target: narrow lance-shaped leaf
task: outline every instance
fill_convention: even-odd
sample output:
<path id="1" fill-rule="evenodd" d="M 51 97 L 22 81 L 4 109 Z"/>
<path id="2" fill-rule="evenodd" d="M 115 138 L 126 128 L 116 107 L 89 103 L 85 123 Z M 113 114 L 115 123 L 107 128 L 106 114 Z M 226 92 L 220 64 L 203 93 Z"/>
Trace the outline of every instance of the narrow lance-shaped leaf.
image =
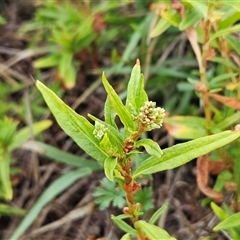
<path id="1" fill-rule="evenodd" d="M 151 239 L 157 239 L 172 240 L 176 240 L 175 238 L 170 236 L 165 230 L 160 228 L 156 226 L 146 222 L 142 220 L 135 222 L 135 225 L 136 227 L 141 229 L 146 235 L 148 237 Z"/>
<path id="2" fill-rule="evenodd" d="M 102 171 L 103 165 L 98 162 L 94 160 L 85 159 L 85 158 L 68 153 L 61 150 L 50 145 L 40 142 L 35 141 L 37 148 L 38 153 L 39 152 L 45 156 L 49 158 L 58 162 L 64 163 L 68 165 L 69 166 L 70 165 L 76 167 L 86 167 L 90 168 L 93 172 L 96 171 Z M 35 146 L 34 146 L 33 147 L 35 150 L 36 148 Z"/>
<path id="3" fill-rule="evenodd" d="M 218 231 L 224 229 L 228 229 L 234 227 L 239 227 L 240 225 L 240 212 L 236 213 L 230 216 L 221 222 L 216 226 L 212 229 L 215 231 Z"/>
<path id="4" fill-rule="evenodd" d="M 240 30 L 240 24 L 237 24 L 235 25 L 225 29 L 220 30 L 215 33 L 210 37 L 209 42 L 210 42 L 216 38 L 219 37 L 224 36 L 224 35 L 232 33 L 237 32 Z"/>
<path id="5" fill-rule="evenodd" d="M 109 99 L 109 97 L 107 97 L 105 103 L 104 110 L 105 122 L 109 124 L 117 130 L 118 130 L 118 128 L 115 121 L 116 113 L 113 108 L 111 103 Z"/>
<path id="6" fill-rule="evenodd" d="M 25 127 L 17 131 L 15 135 L 12 143 L 10 146 L 10 150 L 14 150 L 15 149 L 32 137 L 31 135 L 31 131 L 30 131 L 29 127 Z M 47 129 L 52 125 L 52 121 L 50 120 L 43 120 L 38 122 L 37 122 L 32 125 L 32 134 L 35 135 L 36 135 L 43 131 Z"/>
<path id="7" fill-rule="evenodd" d="M 111 181 L 115 180 L 114 179 L 114 171 L 117 164 L 117 158 L 108 157 L 105 161 L 104 164 L 104 171 L 107 178 Z"/>
<path id="8" fill-rule="evenodd" d="M 135 178 L 142 174 L 150 174 L 165 170 L 172 169 L 180 166 L 192 160 L 193 159 L 208 153 L 231 142 L 240 137 L 240 130 L 237 130 L 238 124 L 235 128 L 236 130 L 232 131 L 228 130 L 221 133 L 199 138 L 188 142 L 175 145 L 169 148 L 163 150 L 163 155 L 161 158 L 153 156 L 150 157 L 141 164 L 139 166 L 134 173 L 133 177 Z"/>
<path id="9" fill-rule="evenodd" d="M 131 75 L 130 80 L 128 84 L 127 93 L 126 106 L 131 108 L 132 105 L 138 113 L 140 106 L 141 108 L 148 99 L 146 92 L 144 90 L 144 80 L 143 75 L 141 75 L 140 61 L 138 59 L 131 73 Z"/>
<path id="10" fill-rule="evenodd" d="M 59 125 L 86 153 L 95 159 L 103 163 L 108 156 L 99 146 L 99 140 L 93 135 L 94 127 L 89 121 L 83 117 L 79 115 L 62 101 L 56 94 L 49 89 L 43 84 L 37 80 L 37 86 L 39 90 L 42 94 L 48 106 L 55 117 Z"/>
<path id="11" fill-rule="evenodd" d="M 109 98 L 113 107 L 118 115 L 121 121 L 126 128 L 127 129 L 131 129 L 133 128 L 132 117 L 128 110 L 127 109 L 123 104 L 121 100 L 111 85 L 110 85 L 105 76 L 103 72 L 102 79 L 102 81 Z"/>
<path id="12" fill-rule="evenodd" d="M 162 151 L 157 143 L 150 139 L 142 139 L 138 141 L 137 141 L 135 145 L 138 148 L 142 146 L 145 148 L 148 154 L 158 157 L 161 157 L 162 153 Z"/>
<path id="13" fill-rule="evenodd" d="M 131 235 L 136 237 L 137 235 L 137 231 L 125 222 L 118 216 L 117 217 L 113 215 L 111 215 L 111 218 L 116 225 L 121 229 L 127 233 L 130 233 Z"/>
<path id="14" fill-rule="evenodd" d="M 149 221 L 150 224 L 155 224 L 155 223 L 164 212 L 167 211 L 168 207 L 168 204 L 167 203 L 165 204 L 158 209 L 152 216 Z"/>

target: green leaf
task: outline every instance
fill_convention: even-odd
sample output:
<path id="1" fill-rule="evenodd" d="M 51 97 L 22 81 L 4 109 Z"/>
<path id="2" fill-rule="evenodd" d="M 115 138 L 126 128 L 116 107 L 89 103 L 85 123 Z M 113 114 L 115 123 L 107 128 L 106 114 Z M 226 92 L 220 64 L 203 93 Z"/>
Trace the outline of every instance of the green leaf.
<path id="1" fill-rule="evenodd" d="M 79 156 L 74 155 L 63 151 L 59 149 L 44 143 L 40 142 L 36 142 L 37 145 L 40 149 L 38 151 L 45 156 L 58 162 L 65 163 L 65 164 L 77 167 L 86 167 L 90 168 L 93 172 L 96 171 L 102 170 L 102 165 L 98 163 L 98 162 L 83 158 Z"/>
<path id="2" fill-rule="evenodd" d="M 112 105 L 119 117 L 121 121 L 126 128 L 126 130 L 134 129 L 133 128 L 133 120 L 131 115 L 127 109 L 123 104 L 121 100 L 111 85 L 110 85 L 105 76 L 103 72 L 102 79 L 102 81 L 104 86 Z"/>
<path id="3" fill-rule="evenodd" d="M 197 11 L 195 9 L 191 8 L 190 12 L 189 10 L 188 12 L 182 20 L 179 25 L 179 30 L 181 31 L 185 30 L 190 27 L 196 25 L 201 18 L 202 18 L 201 14 Z"/>
<path id="4" fill-rule="evenodd" d="M 172 169 L 180 166 L 192 160 L 193 159 L 208 153 L 231 142 L 240 137 L 240 130 L 232 131 L 227 130 L 221 133 L 216 134 L 199 138 L 191 141 L 175 145 L 169 148 L 163 150 L 163 156 L 160 158 L 152 156 L 147 159 L 142 163 L 139 166 L 134 173 L 133 176 L 135 178 L 142 174 L 150 174 L 165 170 Z"/>
<path id="5" fill-rule="evenodd" d="M 211 59 L 212 62 L 216 62 L 225 66 L 232 68 L 234 71 L 239 72 L 239 68 L 232 62 L 224 58 L 219 57 L 215 57 Z"/>
<path id="6" fill-rule="evenodd" d="M 198 12 L 202 14 L 202 15 L 205 19 L 207 18 L 208 10 L 207 2 L 206 0 L 204 1 L 197 1 L 187 0 L 187 2 L 191 4 L 195 9 Z"/>
<path id="7" fill-rule="evenodd" d="M 96 122 L 97 121 L 107 128 L 107 135 L 108 139 L 111 143 L 113 148 L 116 147 L 118 149 L 119 153 L 123 152 L 123 138 L 119 131 L 114 127 L 111 125 L 101 120 L 90 114 L 88 114 L 89 117 Z M 105 144 L 102 142 L 101 141 L 100 145 L 102 144 L 101 148 Z"/>
<path id="8" fill-rule="evenodd" d="M 169 205 L 167 203 L 165 204 L 158 209 L 152 216 L 149 221 L 150 224 L 155 224 L 156 222 L 162 214 L 166 211 L 167 211 Z"/>
<path id="9" fill-rule="evenodd" d="M 14 215 L 23 216 L 25 214 L 25 210 L 18 208 L 9 206 L 4 204 L 0 204 L 0 216 L 3 215 Z"/>
<path id="10" fill-rule="evenodd" d="M 222 81 L 226 79 L 230 79 L 229 78 L 239 75 L 236 73 L 226 73 L 219 75 L 215 77 L 210 80 L 210 84 L 208 85 L 213 86 L 215 85 L 213 84 L 215 84 Z"/>
<path id="11" fill-rule="evenodd" d="M 45 57 L 40 58 L 35 61 L 34 62 L 33 64 L 35 68 L 44 68 L 56 66 L 59 64 L 60 56 L 59 54 L 53 54 L 53 53 Z"/>
<path id="12" fill-rule="evenodd" d="M 168 21 L 169 21 L 170 24 L 176 27 L 178 27 L 181 20 L 181 17 L 180 16 L 174 8 L 173 10 L 170 6 L 167 10 L 161 12 L 161 16 Z"/>
<path id="13" fill-rule="evenodd" d="M 13 194 L 12 186 L 10 178 L 10 156 L 8 152 L 6 150 L 4 153 L 4 150 L 0 148 L 1 153 L 0 158 L 0 198 L 2 198 L 7 201 L 12 200 Z"/>
<path id="14" fill-rule="evenodd" d="M 66 189 L 71 186 L 74 182 L 81 178 L 88 176 L 91 172 L 89 168 L 82 168 L 66 173 L 53 182 L 42 194 L 38 199 L 31 209 L 28 212 L 22 221 L 17 227 L 9 239 L 17 239 L 22 235 L 38 216 L 41 211 L 47 203 L 48 203 L 54 198 L 61 193 Z"/>
<path id="15" fill-rule="evenodd" d="M 220 4 L 227 5 L 235 9 L 239 12 L 240 12 L 240 2 L 238 1 L 231 1 L 223 0 L 219 0 L 215 3 L 218 4 Z"/>
<path id="16" fill-rule="evenodd" d="M 60 76 L 65 87 L 65 88 L 70 89 L 71 89 L 75 86 L 76 78 L 76 71 L 73 60 L 73 53 L 71 52 L 66 51 L 62 53 L 61 58 L 59 62 L 58 69 Z"/>
<path id="17" fill-rule="evenodd" d="M 140 109 L 148 99 L 147 95 L 144 89 L 144 79 L 142 75 L 141 76 L 141 72 L 140 63 L 138 59 L 131 73 L 131 76 L 128 85 L 127 90 L 127 94 L 126 105 L 130 111 L 132 106 L 133 108 L 134 106 L 135 111 L 139 112 Z"/>
<path id="18" fill-rule="evenodd" d="M 135 222 L 134 226 L 137 228 L 141 229 L 146 235 L 148 237 L 151 239 L 157 239 L 172 240 L 176 240 L 175 238 L 170 236 L 165 230 L 156 226 L 146 222 L 142 220 Z"/>
<path id="19" fill-rule="evenodd" d="M 213 202 L 211 202 L 211 207 L 216 216 L 221 220 L 223 220 L 227 218 L 228 216 L 223 210 L 223 209 L 218 206 L 218 205 Z"/>
<path id="20" fill-rule="evenodd" d="M 95 201 L 99 206 L 100 210 L 103 210 L 109 207 L 112 201 L 113 206 L 117 207 L 121 209 L 126 205 L 125 195 L 123 191 L 122 191 L 120 187 L 116 186 L 116 182 L 115 181 L 113 182 L 110 181 L 106 178 L 104 178 L 101 182 L 101 187 L 97 187 L 93 194 L 94 197 L 96 198 Z"/>
<path id="21" fill-rule="evenodd" d="M 104 162 L 104 171 L 107 178 L 111 181 L 115 180 L 114 179 L 114 171 L 117 164 L 117 158 L 108 157 Z"/>
<path id="22" fill-rule="evenodd" d="M 2 25 L 6 23 L 5 17 L 4 19 L 0 14 L 0 25 Z"/>
<path id="23" fill-rule="evenodd" d="M 226 36 L 226 39 L 227 41 L 236 52 L 240 55 L 240 46 L 239 39 L 235 36 L 231 35 L 227 35 L 229 36 Z M 238 14 L 240 15 L 239 12 Z"/>
<path id="24" fill-rule="evenodd" d="M 211 129 L 212 132 L 216 133 L 227 129 L 228 128 L 229 128 L 235 123 L 239 122 L 240 120 L 240 113 L 238 112 L 237 112 L 233 114 L 228 117 L 225 117 L 218 122 L 220 123 L 214 124 L 214 125 Z"/>
<path id="25" fill-rule="evenodd" d="M 219 37 L 232 33 L 240 31 L 240 24 L 236 24 L 236 25 L 229 27 L 225 29 L 220 30 L 213 34 L 209 39 L 209 43 L 216 38 Z"/>
<path id="26" fill-rule="evenodd" d="M 118 131 L 118 128 L 115 121 L 116 113 L 117 112 L 115 112 L 110 100 L 109 101 L 109 97 L 108 96 L 105 102 L 104 110 L 105 122 L 109 124 L 113 127 Z"/>
<path id="27" fill-rule="evenodd" d="M 126 233 L 128 234 L 124 234 L 121 238 L 120 240 L 132 240 L 130 238 L 130 234 Z"/>
<path id="28" fill-rule="evenodd" d="M 34 136 L 49 128 L 52 124 L 52 121 L 50 120 L 43 120 L 33 124 L 32 127 L 32 134 L 29 126 L 25 127 L 15 133 L 13 141 L 11 145 L 10 146 L 10 150 L 13 150 L 21 146 L 21 145 L 33 136 L 31 134 L 35 135 Z"/>
<path id="29" fill-rule="evenodd" d="M 152 189 L 149 187 L 145 187 L 135 193 L 135 202 L 137 202 L 141 204 L 141 210 L 142 212 L 146 212 L 148 211 L 154 207 L 153 202 L 153 197 L 152 199 L 153 194 Z"/>
<path id="30" fill-rule="evenodd" d="M 240 212 L 239 212 L 237 213 L 236 213 L 228 217 L 217 225 L 217 226 L 214 227 L 213 230 L 216 231 L 227 229 L 234 227 L 239 227 L 240 225 Z"/>
<path id="31" fill-rule="evenodd" d="M 174 138 L 179 139 L 195 139 L 200 137 L 207 136 L 206 124 L 206 120 L 204 118 L 192 116 L 175 116 L 171 117 L 168 117 L 164 119 L 164 125 L 166 128 L 169 134 L 171 134 Z"/>
<path id="32" fill-rule="evenodd" d="M 111 215 L 111 218 L 113 221 L 119 228 L 127 233 L 131 234 L 133 236 L 137 237 L 137 231 L 125 222 L 118 216 Z"/>
<path id="33" fill-rule="evenodd" d="M 93 134 L 94 126 L 91 124 L 83 117 L 79 115 L 62 101 L 62 100 L 58 98 L 56 94 L 49 89 L 43 84 L 37 80 L 37 86 L 39 90 L 42 94 L 48 106 L 52 112 L 61 128 L 90 156 L 99 161 L 103 163 L 108 156 L 105 152 L 101 149 L 99 141 Z"/>
<path id="34" fill-rule="evenodd" d="M 154 29 L 152 31 L 150 35 L 151 39 L 152 38 L 156 37 L 160 35 L 168 29 L 171 25 L 169 21 L 163 18 L 160 18 Z"/>
<path id="35" fill-rule="evenodd" d="M 151 139 L 140 139 L 142 140 L 138 140 L 135 144 L 136 147 L 138 148 L 142 146 L 145 148 L 148 154 L 158 157 L 161 157 L 162 155 L 162 151 L 157 143 Z"/>

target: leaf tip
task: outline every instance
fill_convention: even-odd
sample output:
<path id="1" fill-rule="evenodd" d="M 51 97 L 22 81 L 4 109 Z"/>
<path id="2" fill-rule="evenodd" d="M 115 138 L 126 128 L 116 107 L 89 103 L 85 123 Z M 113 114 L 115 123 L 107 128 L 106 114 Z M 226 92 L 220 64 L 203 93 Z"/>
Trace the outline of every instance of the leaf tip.
<path id="1" fill-rule="evenodd" d="M 240 131 L 240 124 L 237 124 L 234 128 L 235 131 Z"/>
<path id="2" fill-rule="evenodd" d="M 136 61 L 136 66 L 140 67 L 140 60 L 138 58 Z"/>

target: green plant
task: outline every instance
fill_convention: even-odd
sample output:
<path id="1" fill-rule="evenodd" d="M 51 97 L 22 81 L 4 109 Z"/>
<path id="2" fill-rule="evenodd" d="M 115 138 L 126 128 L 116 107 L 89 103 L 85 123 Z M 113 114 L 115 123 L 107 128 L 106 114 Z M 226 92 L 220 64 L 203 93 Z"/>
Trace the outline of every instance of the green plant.
<path id="1" fill-rule="evenodd" d="M 72 3 L 68 1 L 59 2 L 55 1 L 45 1 L 42 5 L 36 12 L 34 18 L 23 26 L 20 30 L 21 33 L 28 32 L 33 32 L 34 34 L 30 44 L 35 45 L 44 45 L 49 46 L 49 50 L 47 56 L 42 57 L 34 61 L 34 67 L 38 69 L 55 67 L 57 71 L 58 78 L 66 89 L 71 89 L 75 86 L 78 71 L 82 63 L 86 60 L 86 56 L 94 56 L 93 51 L 94 45 L 100 37 L 100 33 L 105 29 L 106 24 L 102 15 L 103 12 L 121 5 L 121 4 L 109 1 L 105 1 L 102 4 L 86 3 L 79 1 Z M 97 60 L 91 59 L 89 61 L 95 61 Z"/>
<path id="2" fill-rule="evenodd" d="M 11 175 L 18 170 L 10 166 L 15 162 L 14 161 L 11 156 L 12 151 L 17 148 L 31 137 L 31 131 L 26 127 L 21 129 L 17 131 L 18 122 L 6 117 L 2 118 L 4 119 L 0 119 L 0 198 L 5 201 L 9 201 L 12 200 L 13 194 L 12 184 L 11 179 Z M 0 215 L 13 214 L 20 215 L 24 215 L 25 211 L 21 209 L 11 207 L 4 204 L 0 204 Z M 41 132 L 47 128 L 51 125 L 51 121 L 47 120 L 33 124 L 32 128 L 32 134 L 37 134 Z"/>
<path id="3" fill-rule="evenodd" d="M 6 23 L 6 22 L 5 18 L 0 15 L 0 25 L 2 25 Z"/>
<path id="4" fill-rule="evenodd" d="M 194 72 L 194 76 L 187 79 L 189 81 L 184 86 L 192 91 L 195 91 L 201 103 L 200 108 L 204 113 L 204 117 L 194 116 L 191 112 L 186 116 L 171 116 L 165 119 L 165 125 L 169 133 L 177 139 L 194 139 L 221 132 L 239 122 L 240 118 L 239 111 L 240 107 L 239 68 L 239 40 L 236 33 L 240 30 L 239 18 L 240 20 L 240 4 L 236 1 L 193 1 L 188 0 L 184 1 L 159 1 L 154 6 L 159 16 L 159 20 L 151 34 L 152 37 L 156 37 L 169 30 L 174 28 L 185 33 L 191 45 L 198 63 L 198 68 Z M 240 164 L 238 159 L 239 153 L 239 140 L 210 154 L 199 157 L 197 161 L 197 180 L 199 188 L 205 195 L 209 197 L 206 202 L 214 200 L 220 203 L 224 201 L 224 187 L 227 191 L 229 183 L 234 186 L 231 190 L 235 193 L 230 206 L 234 213 L 228 213 L 223 219 L 223 214 L 218 213 L 225 210 L 219 210 L 213 203 L 213 210 L 222 222 L 214 230 L 226 229 L 231 237 L 235 239 L 240 238 L 239 231 L 231 230 L 227 226 L 233 226 L 225 223 L 232 221 L 233 216 L 238 216 L 240 209 L 239 200 L 240 202 Z M 208 179 L 209 171 L 217 176 L 217 180 L 212 190 L 208 185 Z M 233 225 L 240 224 L 236 217 Z"/>
<path id="5" fill-rule="evenodd" d="M 105 175 L 111 181 L 117 182 L 121 189 L 124 191 L 127 205 L 123 209 L 124 214 L 117 216 L 112 216 L 112 220 L 126 233 L 121 239 L 130 239 L 130 236 L 137 237 L 140 239 L 174 239 L 163 229 L 153 224 L 162 212 L 162 210 L 157 211 L 154 215 L 154 222 L 152 218 L 148 222 L 140 219 L 143 214 L 140 203 L 135 201 L 135 193 L 141 189 L 140 179 L 143 174 L 150 174 L 180 166 L 188 162 L 197 157 L 204 155 L 237 139 L 240 135 L 239 127 L 237 125 L 234 131 L 229 130 L 196 139 L 161 150 L 158 144 L 148 138 L 141 138 L 142 134 L 157 128 L 161 127 L 165 115 L 164 108 L 156 107 L 156 103 L 148 100 L 148 97 L 144 89 L 144 78 L 141 73 L 139 60 L 137 62 L 132 71 L 127 90 L 126 104 L 124 105 L 115 91 L 107 80 L 104 74 L 102 76 L 102 82 L 107 93 L 107 97 L 104 110 L 105 120 L 101 120 L 89 114 L 89 117 L 96 123 L 94 125 L 81 115 L 79 115 L 69 107 L 41 82 L 37 81 L 37 86 L 58 123 L 63 129 L 86 153 L 99 162 L 103 164 Z M 132 165 L 136 156 L 143 155 L 138 149 L 143 147 L 148 154 L 144 161 L 140 164 L 132 172 Z M 123 124 L 123 130 L 119 130 L 115 121 L 117 115 Z M 131 220 L 132 225 L 127 224 L 123 219 L 127 218 Z"/>

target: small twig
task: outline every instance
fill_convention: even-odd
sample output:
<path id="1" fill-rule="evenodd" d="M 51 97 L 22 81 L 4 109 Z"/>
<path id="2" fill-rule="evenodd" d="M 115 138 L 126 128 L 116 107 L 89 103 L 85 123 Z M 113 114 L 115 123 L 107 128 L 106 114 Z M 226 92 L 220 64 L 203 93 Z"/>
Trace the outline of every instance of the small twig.
<path id="1" fill-rule="evenodd" d="M 101 79 L 96 80 L 90 87 L 87 88 L 89 89 L 85 90 L 81 96 L 79 96 L 71 107 L 72 109 L 76 110 L 77 107 L 83 102 L 84 102 L 87 97 L 101 84 Z"/>
<path id="2" fill-rule="evenodd" d="M 68 223 L 82 218 L 89 214 L 93 210 L 94 206 L 94 203 L 92 202 L 91 202 L 83 207 L 75 209 L 71 211 L 63 217 L 60 219 L 54 222 L 44 226 L 38 229 L 34 230 L 29 234 L 26 236 L 25 234 L 24 238 L 27 239 L 25 238 L 35 237 L 41 234 L 52 231 L 62 226 L 63 225 Z"/>

